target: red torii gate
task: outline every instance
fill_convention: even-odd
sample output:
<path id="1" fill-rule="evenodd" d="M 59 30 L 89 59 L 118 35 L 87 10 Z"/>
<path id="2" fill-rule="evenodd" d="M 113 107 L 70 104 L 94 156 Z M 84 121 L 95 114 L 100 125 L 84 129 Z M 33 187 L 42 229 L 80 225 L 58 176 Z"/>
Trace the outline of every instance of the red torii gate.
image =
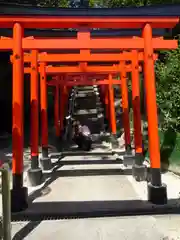
<path id="1" fill-rule="evenodd" d="M 68 39 L 70 38 L 64 39 L 59 38 L 55 39 L 45 39 L 47 38 L 41 39 L 32 38 L 26 37 L 28 38 L 22 38 L 22 48 L 24 51 L 33 49 L 36 50 L 49 50 L 58 49 L 56 50 L 65 49 L 79 49 L 83 50 L 90 49 L 127 49 L 131 50 L 135 49 L 142 50 L 144 47 L 144 39 L 139 37 L 129 38 L 117 38 L 113 39 L 109 38 L 99 38 L 101 39 L 95 38 L 91 38 L 89 32 L 78 32 L 77 37 L 77 39 Z M 152 48 L 161 50 L 167 49 L 172 49 L 177 48 L 177 44 L 175 40 L 165 40 L 162 38 L 157 37 L 159 38 L 152 38 Z M 2 37 L 0 41 L 2 50 L 11 50 L 13 47 L 13 39 L 11 38 Z"/>
<path id="2" fill-rule="evenodd" d="M 0 27 L 5 28 L 13 28 L 13 37 L 11 40 L 7 39 L 0 39 L 0 49 L 5 50 L 9 50 L 13 49 L 13 178 L 12 201 L 12 211 L 19 211 L 27 207 L 27 189 L 23 185 L 23 100 L 23 50 L 34 49 L 38 50 L 43 49 L 92 49 L 144 49 L 144 61 L 146 96 L 149 133 L 149 145 L 152 174 L 152 179 L 151 184 L 148 185 L 148 199 L 154 203 L 165 203 L 167 200 L 166 186 L 162 184 L 160 169 L 160 156 L 157 115 L 156 96 L 154 70 L 153 49 L 157 48 L 159 49 L 168 48 L 166 49 L 177 48 L 177 41 L 173 40 L 168 42 L 168 40 L 153 40 L 152 37 L 152 28 L 172 28 L 179 22 L 179 18 L 175 17 L 164 18 L 152 17 L 110 17 L 106 18 L 102 17 L 79 17 L 75 16 L 67 17 L 50 17 L 43 16 L 39 17 L 31 16 L 16 16 L 16 24 L 14 20 L 14 16 L 8 16 L 0 16 Z M 48 39 L 40 40 L 23 39 L 23 28 L 80 28 L 84 27 L 84 23 L 87 28 L 143 28 L 143 38 L 139 39 L 113 39 L 89 40 L 89 34 L 82 33 L 81 37 L 76 40 L 61 40 L 52 40 Z M 168 44 L 166 44 L 161 41 L 164 41 Z"/>
<path id="3" fill-rule="evenodd" d="M 38 62 L 54 62 L 52 63 L 58 62 L 58 63 L 63 61 L 64 62 L 112 62 L 125 61 L 129 61 L 133 59 L 133 57 L 132 52 L 125 52 L 125 51 L 121 53 L 90 53 L 90 51 L 88 50 L 80 50 L 80 54 L 73 54 L 67 53 L 69 54 L 65 54 L 59 53 L 61 54 L 55 54 L 43 52 L 44 53 L 39 53 L 37 59 Z M 25 53 L 24 56 L 24 62 L 31 62 L 32 58 L 32 54 L 30 53 Z M 143 52 L 138 52 L 138 60 L 143 62 L 144 56 Z M 157 58 L 157 54 L 154 54 L 154 60 L 158 59 Z"/>
<path id="4" fill-rule="evenodd" d="M 105 66 L 88 66 L 84 63 L 80 63 L 79 67 L 72 67 L 62 66 L 60 67 L 46 66 L 46 70 L 45 70 L 47 74 L 56 74 L 54 75 L 65 73 L 67 75 L 75 73 L 91 73 L 95 72 L 104 73 L 105 71 L 108 73 L 125 71 L 125 80 L 122 85 L 123 107 L 123 113 L 125 136 L 126 150 L 129 151 L 131 147 L 130 132 L 129 118 L 128 105 L 128 99 L 126 81 L 126 72 L 132 71 L 131 65 L 124 65 L 126 64 L 121 65 Z M 110 109 L 110 120 L 112 133 L 115 137 L 116 133 L 116 122 L 114 106 L 114 95 L 111 88 L 111 85 L 116 84 L 120 85 L 120 81 L 116 80 L 106 80 L 95 84 L 109 85 Z M 56 85 L 55 97 L 55 123 L 56 135 L 58 136 L 60 131 L 59 127 L 59 123 L 58 114 L 59 104 L 58 87 Z M 141 130 L 136 130 L 135 136 L 136 140 L 135 146 L 136 146 L 136 157 L 139 158 L 139 154 L 142 160 L 142 143 Z M 61 83 L 67 86 L 79 85 L 83 82 L 67 82 L 67 79 Z M 136 112 L 135 118 L 139 119 L 139 127 L 141 120 L 140 113 L 137 109 L 133 111 Z M 25 73 L 29 73 L 34 70 L 34 67 L 30 68 L 25 68 Z M 123 59 L 128 59 L 127 57 L 132 58 L 132 53 L 125 55 L 126 58 L 123 57 Z M 142 60 L 142 54 L 137 54 L 137 56 L 135 55 L 139 60 Z M 38 147 L 36 143 L 36 151 L 35 151 L 38 156 Z M 87 85 L 90 83 L 88 81 L 82 83 L 85 85 Z M 138 71 L 142 69 L 137 65 L 136 67 Z M 32 133 L 34 137 L 38 138 L 37 134 Z M 106 101 L 107 110 L 109 109 L 108 102 Z M 38 115 L 38 111 L 34 112 L 34 116 Z M 36 116 L 31 120 L 36 122 Z M 44 161 L 42 161 L 43 165 L 47 166 Z M 48 160 L 48 156 L 45 156 L 45 159 Z M 158 58 L 154 54 L 154 59 Z M 137 82 L 137 87 L 140 84 Z M 65 101 L 61 99 L 63 103 Z M 139 141 L 139 145 L 136 144 Z M 138 125 L 136 123 L 135 127 Z M 33 142 L 38 142 L 37 140 Z M 50 164 L 47 165 L 50 167 Z M 63 59 L 60 57 L 59 55 L 60 59 Z M 51 60 L 53 60 L 52 58 L 51 56 Z M 136 107 L 138 107 L 136 103 Z M 38 177 L 38 181 L 40 180 Z M 55 85 L 57 84 L 54 82 Z M 120 55 L 123 56 L 123 54 Z M 28 61 L 28 59 L 25 60 Z M 112 79 L 112 73 L 111 76 Z M 95 60 L 95 55 L 94 58 Z M 140 104 L 139 107 L 140 109 Z M 62 123 L 62 118 L 61 121 Z"/>
<path id="5" fill-rule="evenodd" d="M 46 73 L 53 74 L 59 74 L 66 73 L 66 75 L 72 74 L 72 72 L 76 73 L 82 73 L 82 71 L 87 72 L 92 74 L 92 73 L 96 71 L 100 74 L 105 72 L 110 73 L 111 71 L 115 71 L 116 72 L 122 70 L 117 66 L 119 65 L 109 66 L 95 66 L 87 67 L 87 66 L 86 62 L 82 62 L 78 67 L 72 67 L 62 66 L 60 67 L 46 66 Z M 71 57 L 74 57 L 73 61 L 77 61 L 75 57 L 77 57 L 77 59 L 81 58 L 81 60 L 87 60 L 96 61 L 100 59 L 101 59 L 101 62 L 106 56 L 106 62 L 109 57 L 112 61 L 112 59 L 117 62 L 117 60 L 122 60 L 120 59 L 127 60 L 132 59 L 132 54 L 131 52 L 127 52 L 118 54 L 95 54 L 91 55 L 89 50 L 80 51 L 80 54 L 67 54 L 66 57 L 66 61 L 71 61 L 72 63 Z M 51 62 L 55 61 L 56 62 L 60 62 L 60 60 L 64 58 L 62 58 L 61 54 L 55 54 L 39 53 L 38 56 L 35 61 L 37 62 L 37 58 L 39 61 Z M 73 83 L 71 80 L 71 82 L 67 82 L 67 76 L 66 79 L 63 83 L 63 84 L 67 86 L 70 85 L 89 85 L 90 82 L 87 81 L 82 83 L 78 81 Z M 25 62 L 34 61 L 33 59 L 33 55 L 29 54 L 25 54 L 24 61 Z M 59 121 L 57 119 L 58 114 L 55 111 L 56 127 L 56 135 L 59 135 L 59 129 L 58 125 Z M 33 63 L 31 68 L 25 68 L 25 73 L 29 73 L 34 70 L 34 65 Z M 141 62 L 143 59 L 143 55 L 142 53 L 138 53 L 138 58 Z M 116 130 L 115 123 L 112 123 L 113 134 L 116 134 Z M 131 71 L 131 65 L 127 65 L 126 67 L 125 65 L 126 71 L 126 72 Z M 109 84 L 109 80 L 104 81 L 96 83 L 97 84 Z M 54 110 L 59 109 L 57 101 L 55 105 L 56 106 Z M 121 82 L 117 81 L 113 81 L 112 84 L 118 84 Z M 155 60 L 157 57 L 157 55 L 154 55 Z M 58 100 L 59 100 L 59 97 L 54 98 Z M 45 57 L 45 59 L 41 59 L 41 57 Z M 126 122 L 125 127 L 127 124 Z M 35 148 L 38 149 L 38 147 Z M 51 84 L 52 86 L 52 81 Z M 57 89 L 56 92 L 58 91 Z M 62 83 L 62 79 L 61 82 Z"/>
<path id="6" fill-rule="evenodd" d="M 132 52 L 125 52 L 118 54 L 91 54 L 89 50 L 81 50 L 79 54 L 55 54 L 39 53 L 36 61 L 51 62 L 58 62 L 61 60 L 69 62 L 70 61 L 93 61 L 112 61 L 129 60 L 133 60 Z M 72 70 L 73 71 L 81 73 L 82 70 L 80 69 L 81 65 L 83 70 L 87 73 L 87 66 L 81 63 L 79 67 L 50 67 L 50 73 L 58 73 L 67 72 L 66 76 L 71 74 Z M 104 85 L 109 84 L 109 80 L 97 81 L 75 81 L 77 82 L 69 81 L 67 83 L 67 76 L 65 81 L 61 80 L 61 84 L 68 86 L 85 85 L 90 85 L 94 84 L 99 85 Z M 130 130 L 128 118 L 128 113 L 124 112 L 125 119 L 124 122 L 126 146 L 130 146 Z M 57 101 L 59 100 L 58 94 L 58 90 L 56 89 L 55 93 L 56 98 L 55 107 L 55 116 L 56 122 L 55 127 L 57 137 L 59 134 L 60 130 L 58 126 L 59 121 L 57 112 L 59 108 Z M 34 59 L 32 54 L 25 54 L 24 58 L 24 62 L 29 62 Z M 111 67 L 107 70 L 107 66 L 105 67 L 97 67 L 99 73 L 104 70 L 110 73 Z M 141 61 L 143 60 L 143 53 L 138 51 L 137 56 L 138 60 Z M 142 146 L 140 149 L 136 148 L 136 154 L 142 154 Z M 113 134 L 116 134 L 116 128 L 114 122 L 112 125 Z M 140 115 L 138 118 L 138 110 L 133 109 L 135 113 L 136 111 L 135 117 L 140 119 Z M 56 81 L 52 81 L 47 84 L 50 85 L 56 85 Z M 120 82 L 116 80 L 113 80 L 112 84 L 120 84 Z M 26 68 L 24 72 L 31 72 L 31 68 Z M 138 142 L 137 138 L 137 134 L 135 134 L 135 146 L 137 145 L 136 142 Z M 126 66 L 126 72 L 128 72 L 131 66 Z M 157 60 L 157 55 L 154 53 L 154 60 Z M 123 103 L 126 105 L 127 100 L 123 100 Z M 90 68 L 90 72 L 93 72 L 94 68 Z M 49 70 L 46 66 L 46 73 Z M 44 132 L 46 131 L 42 131 L 42 139 Z M 127 94 L 122 96 L 127 97 Z M 127 89 L 125 87 L 125 94 Z M 61 127 L 62 125 L 62 118 L 61 120 Z M 106 100 L 106 106 L 108 103 Z M 45 156 L 46 159 L 49 156 Z M 136 55 L 136 52 L 133 53 Z M 63 99 L 60 100 L 63 102 Z M 107 105 L 107 109 L 109 108 Z M 124 89 L 123 92 L 124 94 Z M 136 106 L 137 108 L 137 103 Z M 134 131 L 137 132 L 139 131 Z"/>
<path id="7" fill-rule="evenodd" d="M 46 71 L 47 75 L 54 75 L 65 74 L 69 74 L 76 73 L 74 74 L 83 73 L 81 74 L 88 73 L 93 73 L 97 74 L 98 72 L 101 73 L 106 74 L 111 73 L 111 74 L 123 71 L 120 64 L 116 65 L 108 66 L 87 66 L 83 64 L 82 66 L 80 63 L 80 66 L 46 66 Z M 130 65 L 126 65 L 128 66 L 125 66 L 127 72 L 131 72 L 132 69 Z M 24 73 L 31 73 L 31 68 L 24 68 Z"/>
<path id="8" fill-rule="evenodd" d="M 82 66 L 81 67 L 81 63 L 79 67 L 69 67 L 65 66 L 57 67 L 49 67 L 47 66 L 45 70 L 46 73 L 51 75 L 54 73 L 55 75 L 59 74 L 66 73 L 66 75 L 71 74 L 74 72 L 75 74 L 79 73 L 83 73 L 83 74 L 87 72 L 90 73 L 97 73 L 97 72 L 105 74 L 106 70 L 106 74 L 121 72 L 124 68 L 126 72 L 128 72 L 132 70 L 130 65 L 125 65 L 121 67 L 122 66 L 90 66 L 88 67 L 84 65 Z M 114 97 L 113 93 L 110 93 L 110 106 L 111 118 L 112 132 L 115 136 L 116 132 L 115 116 L 114 109 Z M 70 86 L 82 84 L 83 83 L 78 81 L 76 82 L 67 82 L 67 80 L 66 80 L 61 83 L 62 84 L 66 86 Z M 35 122 L 38 116 L 38 110 L 32 109 L 34 118 L 32 118 L 32 123 L 33 121 Z M 33 72 L 36 68 L 35 69 L 35 64 L 32 64 L 33 68 L 25 68 L 25 73 L 29 73 Z M 59 99 L 57 89 L 56 92 L 55 97 L 56 95 L 55 109 L 59 109 L 58 103 Z M 98 83 L 95 84 L 108 85 L 110 84 L 110 80 L 104 80 Z M 115 84 L 119 84 L 120 86 L 120 81 L 118 80 L 111 80 L 111 85 Z M 33 148 L 36 149 L 36 157 L 38 154 L 38 146 L 37 144 L 38 140 L 34 141 L 35 145 L 37 146 Z M 35 129 L 33 128 L 33 135 L 37 140 L 38 136 L 34 132 L 37 131 L 37 127 Z M 56 130 L 57 135 L 59 135 L 58 120 L 56 122 Z M 87 81 L 83 81 L 84 86 L 89 84 L 89 82 Z M 31 88 L 32 92 L 35 87 L 32 83 Z M 111 88 L 109 88 L 109 92 L 112 92 Z M 56 112 L 55 116 L 59 115 Z M 55 84 L 56 86 L 57 80 L 53 85 Z M 48 157 L 49 156 L 46 156 L 46 161 Z M 37 125 L 37 122 L 33 124 Z M 126 122 L 125 127 L 128 123 Z M 36 82 L 37 80 L 37 75 L 36 77 Z M 38 69 L 41 70 L 41 67 Z M 33 78 L 33 75 L 30 76 Z M 36 96 L 37 100 L 38 96 Z M 127 102 L 127 100 L 124 101 Z M 50 166 L 50 164 L 47 165 Z M 91 83 L 92 85 L 92 80 Z M 37 87 L 37 82 L 36 85 Z M 35 95 L 34 98 L 35 100 Z M 44 130 L 42 133 L 43 134 Z M 32 146 L 34 145 L 33 143 Z M 112 74 L 111 75 L 112 78 Z"/>
<path id="9" fill-rule="evenodd" d="M 125 60 L 133 60 L 132 52 L 127 52 L 112 54 L 91 54 L 89 50 L 80 50 L 80 54 L 56 54 L 38 53 L 38 62 L 60 62 L 61 59 L 64 62 L 70 62 L 74 61 L 87 62 L 96 62 L 101 61 L 105 62 Z M 126 149 L 130 148 L 130 128 L 129 123 L 128 108 L 127 110 L 128 104 L 126 99 L 127 95 L 126 93 L 127 89 L 124 85 L 122 90 L 124 98 L 123 96 L 123 101 L 124 119 L 125 137 Z M 134 106 L 134 119 L 139 118 L 139 124 L 137 125 L 135 120 L 134 123 L 134 127 L 136 130 L 134 131 L 135 137 L 134 136 L 135 142 L 136 155 L 142 155 L 142 145 L 141 128 L 139 132 L 135 126 L 140 126 L 140 111 L 138 115 L 138 109 L 135 108 L 140 108 L 140 103 L 138 106 L 137 103 Z M 74 81 L 67 82 L 67 76 L 65 81 L 61 80 L 61 84 L 68 86 L 85 85 L 94 85 L 92 84 L 100 85 L 104 85 L 109 84 L 109 80 L 98 81 L 80 81 L 72 82 Z M 58 93 L 58 89 L 56 89 L 55 94 L 56 98 L 55 107 L 55 124 L 56 134 L 58 137 L 61 127 L 62 129 L 62 119 L 59 121 L 57 112 L 59 108 L 57 101 L 59 100 Z M 67 72 L 69 76 L 71 71 L 81 71 L 76 67 L 71 67 L 64 68 L 50 67 L 50 69 L 47 69 L 47 73 L 58 73 L 62 71 Z M 24 62 L 30 62 L 32 58 L 30 54 L 25 54 L 24 58 Z M 139 61 L 143 60 L 143 52 L 138 52 L 136 57 L 137 57 Z M 116 128 L 114 122 L 112 125 L 112 130 L 113 134 L 116 134 Z M 105 103 L 107 111 L 109 109 L 108 105 L 108 101 L 106 99 Z M 56 85 L 55 81 L 51 82 L 47 85 Z M 112 84 L 119 84 L 119 81 L 113 81 Z M 110 67 L 108 70 L 106 65 L 105 70 L 110 73 Z M 133 87 L 133 94 L 136 87 L 137 83 Z M 154 60 L 157 60 L 157 55 L 154 55 Z M 26 68 L 26 73 L 32 69 Z M 61 123 L 60 128 L 58 127 L 59 122 Z M 98 67 L 98 71 L 101 72 L 100 69 L 102 69 Z M 90 71 L 93 72 L 93 67 Z M 136 144 L 141 141 L 141 144 Z M 84 67 L 83 70 L 87 72 Z M 133 54 L 136 54 L 135 50 Z M 126 73 L 127 71 L 127 65 L 126 67 Z M 61 101 L 64 102 L 62 98 Z"/>

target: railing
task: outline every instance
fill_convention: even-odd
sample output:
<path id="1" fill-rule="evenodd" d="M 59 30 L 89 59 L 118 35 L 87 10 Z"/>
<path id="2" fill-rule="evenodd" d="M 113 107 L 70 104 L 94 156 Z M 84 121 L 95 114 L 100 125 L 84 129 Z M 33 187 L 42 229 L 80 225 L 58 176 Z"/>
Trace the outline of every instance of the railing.
<path id="1" fill-rule="evenodd" d="M 7 240 L 11 240 L 11 204 L 10 187 L 10 171 L 9 166 L 6 162 L 5 164 L 1 165 L 0 172 L 1 172 L 2 186 L 2 238 L 0 239 Z"/>

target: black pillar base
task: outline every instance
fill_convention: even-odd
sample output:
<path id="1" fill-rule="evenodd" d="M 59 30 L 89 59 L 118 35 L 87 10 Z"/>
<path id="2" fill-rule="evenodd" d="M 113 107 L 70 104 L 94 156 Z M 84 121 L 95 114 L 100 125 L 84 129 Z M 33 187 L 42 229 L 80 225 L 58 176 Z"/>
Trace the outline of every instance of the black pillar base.
<path id="1" fill-rule="evenodd" d="M 111 142 L 115 142 L 117 139 L 116 134 L 111 134 L 110 137 Z"/>
<path id="2" fill-rule="evenodd" d="M 162 205 L 167 204 L 167 186 L 164 184 L 163 184 L 160 186 L 154 186 L 150 183 L 148 183 L 148 201 L 154 204 L 158 205 Z"/>
<path id="3" fill-rule="evenodd" d="M 104 121 L 105 131 L 108 132 L 109 130 L 109 122 L 107 118 L 105 116 Z"/>
<path id="4" fill-rule="evenodd" d="M 48 158 L 48 147 L 44 147 L 43 145 L 42 150 L 42 157 L 44 158 Z"/>
<path id="5" fill-rule="evenodd" d="M 47 158 L 41 158 L 40 161 L 42 168 L 44 171 L 51 170 L 52 168 L 52 163 L 50 158 L 49 157 Z"/>
<path id="6" fill-rule="evenodd" d="M 133 166 L 134 162 L 134 156 L 131 154 L 126 155 L 126 153 L 123 157 L 123 162 L 124 166 L 127 166 L 125 167 L 129 166 Z"/>
<path id="7" fill-rule="evenodd" d="M 126 155 L 132 155 L 132 150 L 131 145 L 128 145 L 125 147 L 126 151 Z"/>
<path id="8" fill-rule="evenodd" d="M 147 167 L 146 177 L 146 181 L 149 183 L 150 181 L 152 184 L 152 179 L 151 168 L 149 167 Z"/>
<path id="9" fill-rule="evenodd" d="M 16 188 L 13 188 L 11 191 L 11 211 L 14 212 L 20 212 L 27 209 L 28 207 L 28 189 L 25 187 L 20 187 Z"/>
<path id="10" fill-rule="evenodd" d="M 144 157 L 142 153 L 135 153 L 135 164 L 138 165 L 143 165 L 144 159 Z"/>
<path id="11" fill-rule="evenodd" d="M 37 186 L 42 184 L 43 182 L 43 176 L 42 169 L 40 168 L 36 168 L 38 169 L 30 169 L 27 171 L 28 177 L 29 182 L 31 186 Z"/>
<path id="12" fill-rule="evenodd" d="M 134 164 L 132 167 L 132 174 L 135 180 L 139 182 L 142 181 L 146 181 L 147 175 L 147 170 L 146 166 L 142 165 L 140 165 Z"/>
<path id="13" fill-rule="evenodd" d="M 119 146 L 118 143 L 116 134 L 111 134 L 110 138 L 110 142 L 111 142 L 113 148 L 117 148 Z"/>

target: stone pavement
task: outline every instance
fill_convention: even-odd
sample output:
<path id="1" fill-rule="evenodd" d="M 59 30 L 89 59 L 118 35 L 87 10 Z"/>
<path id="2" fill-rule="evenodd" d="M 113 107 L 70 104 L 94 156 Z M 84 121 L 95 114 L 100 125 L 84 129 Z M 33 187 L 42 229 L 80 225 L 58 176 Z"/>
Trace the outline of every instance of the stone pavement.
<path id="1" fill-rule="evenodd" d="M 46 173 L 46 183 L 36 188 L 28 187 L 31 203 L 28 210 L 24 213 L 24 217 L 30 216 L 31 220 L 26 219 L 12 223 L 12 235 L 14 240 L 26 239 L 35 240 L 43 239 L 82 240 L 137 240 L 143 240 L 147 239 L 160 240 L 176 240 L 180 239 L 180 226 L 179 228 L 180 216 L 177 208 L 177 214 L 157 215 L 158 211 L 161 207 L 156 208 L 147 202 L 147 182 L 138 183 L 132 178 L 130 169 L 125 169 L 120 160 L 116 161 L 114 157 L 95 157 L 83 156 L 79 157 L 67 157 L 59 161 L 57 169 L 52 172 Z M 180 178 L 170 172 L 163 175 L 163 180 L 168 186 L 169 207 L 179 206 Z M 139 211 L 144 212 L 151 211 L 155 214 L 137 216 Z M 95 149 L 94 151 L 102 151 L 106 148 L 110 150 L 111 146 L 106 142 L 103 149 Z M 29 152 L 26 150 L 25 162 L 29 163 Z M 121 147 L 125 146 L 122 137 L 118 141 Z M 28 185 L 26 173 L 25 175 L 25 184 Z M 124 216 L 127 211 L 130 216 Z M 7 156 L 11 158 L 10 152 Z M 2 205 L 0 195 L 0 206 Z M 53 162 L 57 162 L 56 158 Z"/>
<path id="2" fill-rule="evenodd" d="M 180 239 L 180 228 L 179 226 L 180 218 L 179 214 L 139 216 L 135 214 L 136 210 L 150 209 L 154 206 L 146 202 L 147 198 L 147 183 L 143 182 L 139 183 L 134 180 L 129 169 L 124 169 L 120 161 L 116 161 L 113 156 L 108 158 L 83 156 L 79 157 L 67 157 L 60 160 L 57 169 L 54 171 L 52 180 L 52 173 L 47 173 L 47 178 L 46 187 L 40 186 L 36 188 L 29 188 L 30 197 L 33 202 L 24 214 L 37 218 L 36 221 L 24 221 L 12 223 L 13 240 L 22 239 L 36 240 L 43 239 L 84 240 L 126 240 L 143 240 L 147 239 L 160 240 L 176 240 Z M 169 205 L 180 205 L 179 197 L 180 187 L 180 178 L 170 173 L 163 174 L 163 182 L 167 183 L 168 189 Z M 127 210 L 131 216 L 123 216 L 123 210 Z M 108 212 L 113 213 L 113 217 L 108 216 Z M 42 219 L 43 214 L 46 218 Z"/>

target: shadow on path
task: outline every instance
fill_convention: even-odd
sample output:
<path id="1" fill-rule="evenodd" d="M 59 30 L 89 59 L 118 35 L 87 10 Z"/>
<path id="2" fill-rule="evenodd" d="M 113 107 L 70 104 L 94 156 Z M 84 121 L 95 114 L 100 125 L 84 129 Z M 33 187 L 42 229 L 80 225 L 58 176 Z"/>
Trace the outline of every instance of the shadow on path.
<path id="1" fill-rule="evenodd" d="M 127 216 L 148 215 L 153 215 L 176 214 L 180 214 L 180 201 L 176 200 L 169 200 L 169 203 L 166 205 L 161 205 L 157 206 L 152 204 L 147 201 L 137 200 L 116 200 L 112 201 L 91 201 L 57 202 L 58 201 L 52 202 L 53 201 L 47 202 L 33 202 L 29 209 L 23 212 L 13 215 L 11 219 L 18 221 L 36 221 L 51 220 L 55 220 L 67 218 L 71 219 L 72 218 L 84 218 L 107 217 Z"/>

